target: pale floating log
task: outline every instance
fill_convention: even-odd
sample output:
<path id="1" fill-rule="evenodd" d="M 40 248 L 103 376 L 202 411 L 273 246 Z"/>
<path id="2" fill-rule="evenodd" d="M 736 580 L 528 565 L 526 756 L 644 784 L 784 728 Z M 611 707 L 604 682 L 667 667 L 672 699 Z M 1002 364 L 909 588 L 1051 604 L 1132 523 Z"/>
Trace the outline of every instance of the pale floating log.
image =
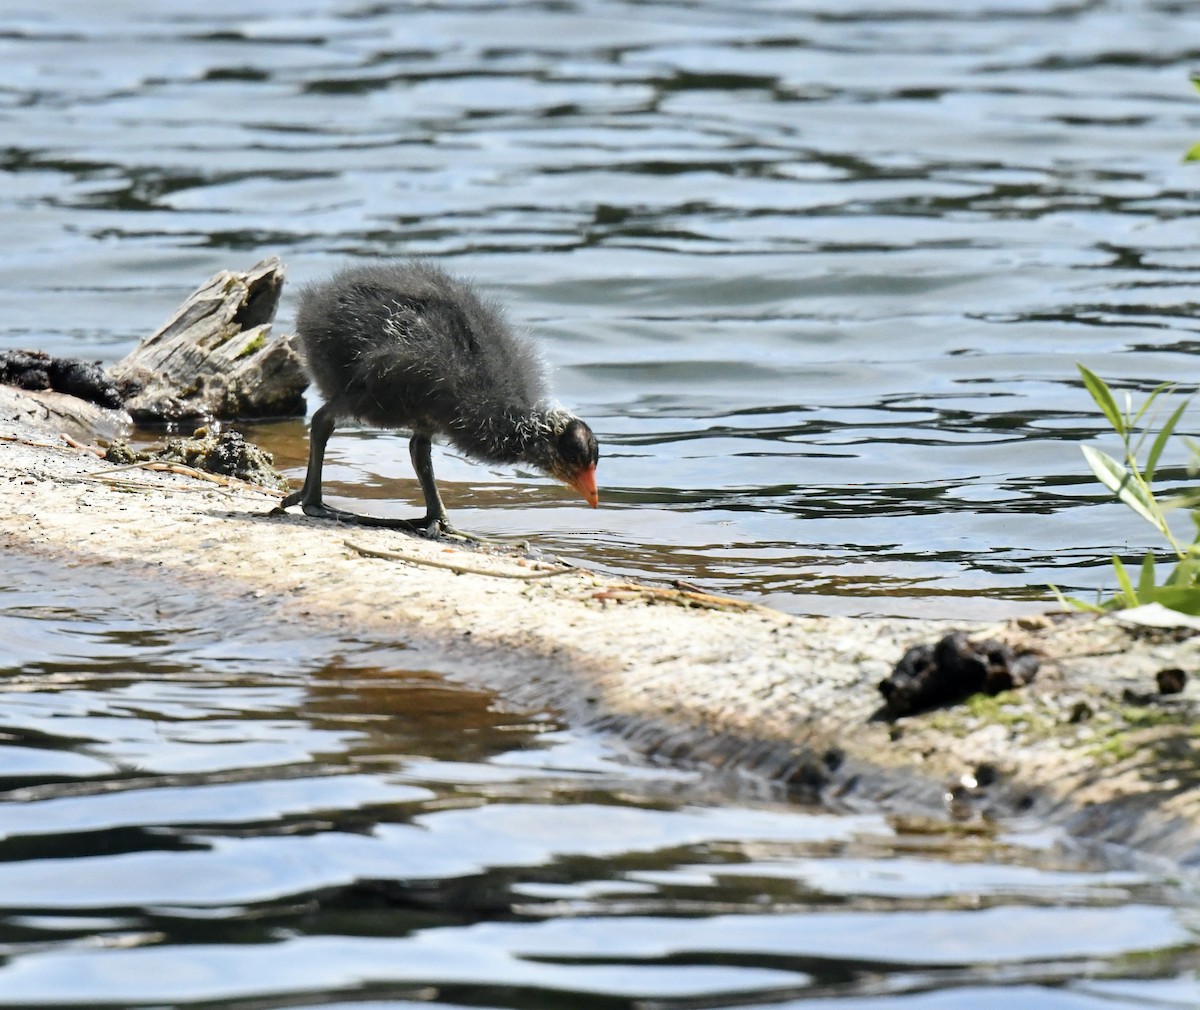
<path id="1" fill-rule="evenodd" d="M 453 671 L 454 679 L 491 688 L 517 707 L 545 709 L 569 724 L 611 730 L 657 758 L 715 765 L 731 792 L 765 776 L 788 794 L 853 810 L 878 802 L 897 814 L 948 814 L 970 832 L 1009 831 L 1008 814 L 1018 813 L 1022 831 L 1042 822 L 1200 867 L 1200 677 L 1165 695 L 1158 683 L 1163 673 L 1200 670 L 1200 637 L 1189 618 L 1159 611 L 1130 626 L 1130 615 L 1045 615 L 992 625 L 894 619 L 795 617 L 757 607 L 708 609 L 721 601 L 693 592 L 638 585 L 575 567 L 535 581 L 530 560 L 494 547 L 474 552 L 392 530 L 357 529 L 350 547 L 344 525 L 292 516 L 265 517 L 274 500 L 259 492 L 153 471 L 115 472 L 83 452 L 15 441 L 0 445 L 0 551 L 4 557 L 41 558 L 46 565 L 72 565 L 79 581 L 103 587 L 124 606 L 197 593 L 210 604 L 188 613 L 198 626 L 220 632 L 230 604 L 254 626 L 286 629 L 284 636 L 335 634 L 391 650 L 403 645 L 406 669 Z M 879 717 L 879 683 L 910 646 L 941 640 L 949 631 L 964 631 L 974 643 L 993 639 L 1041 659 L 1039 675 L 1023 689 L 888 721 Z"/>
<path id="2" fill-rule="evenodd" d="M 125 407 L 136 422 L 299 416 L 304 414 L 307 379 L 292 335 L 272 335 L 272 326 L 286 274 L 279 258 L 268 257 L 246 272 L 221 271 L 196 290 L 164 325 L 108 371 L 125 395 Z"/>

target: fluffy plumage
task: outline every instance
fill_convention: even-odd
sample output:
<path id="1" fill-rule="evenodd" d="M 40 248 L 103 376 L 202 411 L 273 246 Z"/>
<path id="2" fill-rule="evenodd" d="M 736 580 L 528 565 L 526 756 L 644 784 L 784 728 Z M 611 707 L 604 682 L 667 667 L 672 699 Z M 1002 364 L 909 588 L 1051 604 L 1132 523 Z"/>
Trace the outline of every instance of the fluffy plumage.
<path id="1" fill-rule="evenodd" d="M 593 507 L 597 502 L 594 473 L 599 451 L 589 427 L 569 412 L 548 402 L 544 365 L 532 344 L 514 334 L 499 306 L 480 297 L 469 284 L 422 260 L 353 267 L 325 282 L 303 289 L 296 325 L 311 376 L 326 402 L 313 417 L 309 470 L 303 490 L 285 498 L 284 506 L 303 503 L 305 513 L 354 521 L 364 519 L 322 505 L 319 479 L 325 443 L 338 418 L 354 417 L 374 427 L 411 429 L 410 451 L 426 497 L 427 517 L 409 526 L 445 528 L 445 513 L 433 482 L 428 442 L 442 436 L 473 459 L 503 464 L 526 462 L 575 487 Z"/>

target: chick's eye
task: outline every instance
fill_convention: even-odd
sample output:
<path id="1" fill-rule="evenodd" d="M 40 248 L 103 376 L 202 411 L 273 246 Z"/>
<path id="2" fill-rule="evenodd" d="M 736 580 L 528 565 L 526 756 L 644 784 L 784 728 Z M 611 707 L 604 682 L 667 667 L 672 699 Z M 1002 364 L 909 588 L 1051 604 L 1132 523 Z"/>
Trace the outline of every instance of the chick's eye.
<path id="1" fill-rule="evenodd" d="M 582 422 L 573 421 L 564 430 L 558 440 L 558 448 L 560 459 L 574 467 L 582 467 L 595 462 L 594 438 L 590 437 L 590 431 Z"/>
<path id="2" fill-rule="evenodd" d="M 576 465 L 583 461 L 582 448 L 577 439 L 571 437 L 565 432 L 559 440 L 559 454 L 563 461 L 572 465 Z"/>

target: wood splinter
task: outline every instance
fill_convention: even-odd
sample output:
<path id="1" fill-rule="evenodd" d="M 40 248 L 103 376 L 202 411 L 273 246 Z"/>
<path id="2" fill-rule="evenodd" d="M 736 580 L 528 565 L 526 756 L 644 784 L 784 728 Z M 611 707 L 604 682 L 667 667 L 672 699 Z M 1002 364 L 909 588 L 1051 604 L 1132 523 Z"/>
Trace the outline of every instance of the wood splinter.
<path id="1" fill-rule="evenodd" d="M 401 561 L 423 566 L 451 571 L 460 574 L 468 574 L 528 581 L 548 578 L 558 575 L 571 573 L 577 570 L 568 567 L 519 573 L 496 571 L 448 562 L 426 559 L 394 551 L 366 547 L 346 539 L 344 545 L 364 556 L 379 559 Z"/>

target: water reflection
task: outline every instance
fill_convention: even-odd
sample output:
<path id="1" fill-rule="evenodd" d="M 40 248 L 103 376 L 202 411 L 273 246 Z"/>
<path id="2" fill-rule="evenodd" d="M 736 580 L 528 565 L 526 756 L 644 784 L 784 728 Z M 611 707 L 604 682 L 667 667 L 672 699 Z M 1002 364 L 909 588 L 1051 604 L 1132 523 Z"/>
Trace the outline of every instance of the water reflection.
<path id="1" fill-rule="evenodd" d="M 1063 1008 L 1087 1005 L 1090 979 L 1121 980 L 1135 1001 L 1165 985 L 1194 999 L 1200 954 L 1188 911 L 1195 899 L 1171 877 L 1090 857 L 1050 835 L 1005 833 L 993 827 L 925 830 L 875 814 L 828 811 L 732 795 L 697 772 L 644 765 L 616 744 L 567 731 L 548 713 L 514 711 L 488 694 L 403 665 L 408 650 L 349 641 L 282 624 L 240 601 L 234 607 L 99 570 L 64 570 L 14 556 L 0 578 L 0 629 L 15 646 L 0 683 L 0 1006 L 277 1006 L 423 1003 L 528 1007 L 581 999 L 598 1005 L 739 1006 L 833 997 L 849 1007 L 869 998 L 941 992 L 948 1007 L 970 1006 L 981 991 Z"/>

